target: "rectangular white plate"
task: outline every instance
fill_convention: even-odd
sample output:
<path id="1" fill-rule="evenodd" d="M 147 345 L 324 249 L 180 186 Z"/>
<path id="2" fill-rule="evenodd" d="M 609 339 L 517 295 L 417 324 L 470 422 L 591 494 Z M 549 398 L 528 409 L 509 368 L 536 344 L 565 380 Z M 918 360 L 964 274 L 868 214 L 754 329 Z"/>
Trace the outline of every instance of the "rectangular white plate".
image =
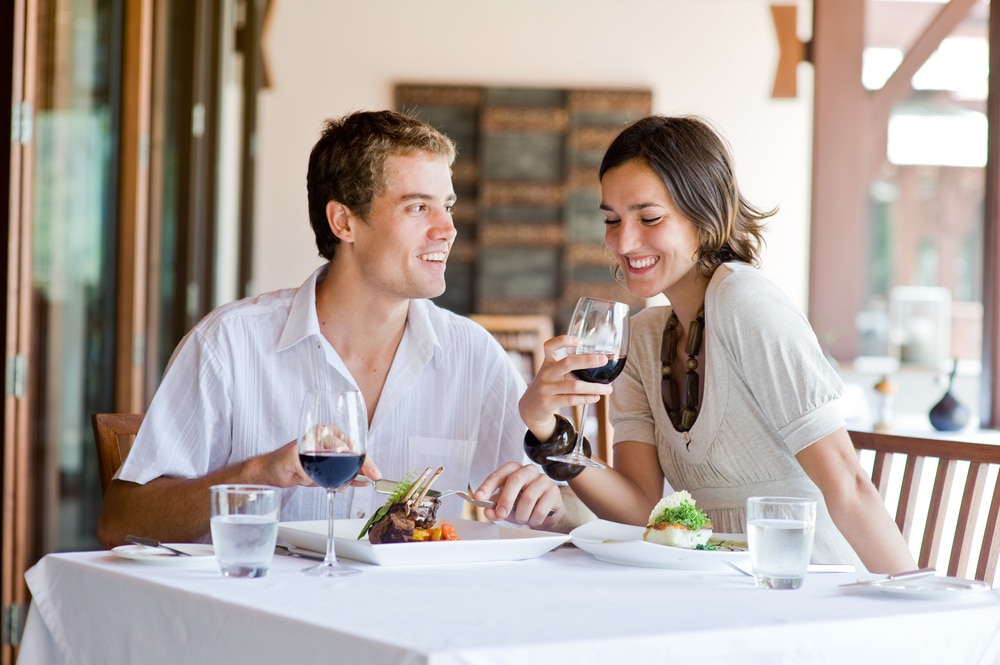
<path id="1" fill-rule="evenodd" d="M 366 522 L 363 518 L 348 520 L 334 520 L 335 549 L 338 557 L 384 566 L 442 564 L 519 560 L 538 557 L 566 542 L 570 536 L 565 534 L 504 526 L 487 522 L 456 519 L 447 521 L 454 525 L 460 541 L 415 542 L 372 545 L 366 538 L 358 541 L 357 537 Z M 297 548 L 322 553 L 326 548 L 327 520 L 310 521 L 284 522 L 279 524 L 279 539 Z"/>
<path id="2" fill-rule="evenodd" d="M 644 527 L 624 524 L 603 520 L 594 520 L 574 529 L 570 534 L 572 543 L 601 561 L 623 565 L 643 567 L 694 569 L 720 568 L 726 566 L 728 561 L 739 562 L 749 561 L 749 553 L 745 551 L 709 551 L 672 547 L 643 541 Z M 747 541 L 744 535 L 715 534 L 712 539 Z"/>

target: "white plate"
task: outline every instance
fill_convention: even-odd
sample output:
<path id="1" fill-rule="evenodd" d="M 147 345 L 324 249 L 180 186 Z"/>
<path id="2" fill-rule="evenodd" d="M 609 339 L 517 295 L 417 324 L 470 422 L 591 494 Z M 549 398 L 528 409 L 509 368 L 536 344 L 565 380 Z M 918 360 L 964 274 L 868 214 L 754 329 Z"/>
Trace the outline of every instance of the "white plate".
<path id="1" fill-rule="evenodd" d="M 970 598 L 981 592 L 988 591 L 992 588 L 988 583 L 981 581 L 954 577 L 938 576 L 931 576 L 910 580 L 902 580 L 863 587 L 855 587 L 866 591 L 897 596 L 934 600 L 954 600 Z"/>
<path id="2" fill-rule="evenodd" d="M 644 527 L 623 524 L 604 520 L 596 520 L 578 527 L 570 532 L 571 543 L 602 561 L 617 564 L 644 567 L 688 569 L 706 569 L 724 567 L 729 560 L 738 563 L 749 560 L 749 551 L 719 551 L 678 548 L 643 541 Z M 715 534 L 710 541 L 722 540 L 734 540 L 745 543 L 745 536 L 730 534 Z"/>
<path id="3" fill-rule="evenodd" d="M 507 527 L 491 523 L 457 519 L 445 520 L 454 525 L 460 540 L 452 541 L 416 542 L 373 545 L 365 538 L 360 541 L 356 538 L 368 520 L 362 519 L 334 520 L 335 549 L 338 557 L 386 566 L 506 561 L 536 558 L 557 547 L 569 539 L 569 535 L 523 528 Z M 297 548 L 317 552 L 325 552 L 327 533 L 327 520 L 279 522 L 279 539 Z"/>
<path id="4" fill-rule="evenodd" d="M 187 544 L 165 543 L 170 546 L 186 552 L 192 555 L 187 557 L 173 554 L 163 549 L 139 545 L 124 545 L 113 548 L 112 553 L 116 556 L 146 564 L 177 567 L 193 567 L 216 566 L 213 546 L 209 544 Z"/>

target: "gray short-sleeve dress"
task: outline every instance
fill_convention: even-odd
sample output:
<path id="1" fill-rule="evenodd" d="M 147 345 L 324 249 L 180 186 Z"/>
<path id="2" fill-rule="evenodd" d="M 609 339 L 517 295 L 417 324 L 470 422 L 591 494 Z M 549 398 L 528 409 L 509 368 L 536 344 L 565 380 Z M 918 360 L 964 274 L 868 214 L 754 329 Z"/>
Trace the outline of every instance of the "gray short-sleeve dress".
<path id="1" fill-rule="evenodd" d="M 706 293 L 703 374 L 704 392 L 697 421 L 688 433 L 677 433 L 663 408 L 660 393 L 660 339 L 670 313 L 670 307 L 649 308 L 633 316 L 629 356 L 625 370 L 614 385 L 611 413 L 615 441 L 635 441 L 655 444 L 663 476 L 674 490 L 688 490 L 712 520 L 716 533 L 746 533 L 745 506 L 747 496 L 807 496 L 817 498 L 818 512 L 813 563 L 851 563 L 863 569 L 856 554 L 832 522 L 819 489 L 804 472 L 794 455 L 811 443 L 845 426 L 837 402 L 843 390 L 841 379 L 823 354 L 809 322 L 782 291 L 751 265 L 732 263 L 718 267 Z"/>

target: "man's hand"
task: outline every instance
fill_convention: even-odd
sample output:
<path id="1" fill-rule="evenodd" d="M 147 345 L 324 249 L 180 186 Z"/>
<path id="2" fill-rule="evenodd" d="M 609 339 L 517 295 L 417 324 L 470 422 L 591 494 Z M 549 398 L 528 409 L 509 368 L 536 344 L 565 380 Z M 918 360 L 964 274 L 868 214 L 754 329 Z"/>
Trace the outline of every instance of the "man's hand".
<path id="1" fill-rule="evenodd" d="M 315 484 L 303 468 L 299 460 L 296 440 L 292 441 L 273 451 L 254 459 L 253 464 L 258 465 L 260 483 L 286 488 L 300 485 L 309 486 L 314 486 Z"/>
<path id="2" fill-rule="evenodd" d="M 495 501 L 495 507 L 484 509 L 484 516 L 490 520 L 503 520 L 518 524 L 525 524 L 534 528 L 548 527 L 557 524 L 564 509 L 562 496 L 558 486 L 533 465 L 520 465 L 514 462 L 508 462 L 489 475 L 474 493 L 477 499 Z"/>

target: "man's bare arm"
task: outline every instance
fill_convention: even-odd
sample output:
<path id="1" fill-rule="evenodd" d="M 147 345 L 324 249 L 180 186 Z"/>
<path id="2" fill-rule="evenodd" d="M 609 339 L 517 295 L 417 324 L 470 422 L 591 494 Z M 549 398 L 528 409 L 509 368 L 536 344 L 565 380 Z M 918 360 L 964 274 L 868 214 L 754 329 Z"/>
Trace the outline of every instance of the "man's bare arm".
<path id="1" fill-rule="evenodd" d="M 272 452 L 217 470 L 198 478 L 159 477 L 143 485 L 116 479 L 109 485 L 98 525 L 98 539 L 102 545 L 109 548 L 124 543 L 125 535 L 132 534 L 154 538 L 164 542 L 195 542 L 205 537 L 209 531 L 210 506 L 209 489 L 214 484 L 245 483 L 262 484 L 284 487 L 313 484 L 298 462 L 296 445 L 293 441 Z"/>

